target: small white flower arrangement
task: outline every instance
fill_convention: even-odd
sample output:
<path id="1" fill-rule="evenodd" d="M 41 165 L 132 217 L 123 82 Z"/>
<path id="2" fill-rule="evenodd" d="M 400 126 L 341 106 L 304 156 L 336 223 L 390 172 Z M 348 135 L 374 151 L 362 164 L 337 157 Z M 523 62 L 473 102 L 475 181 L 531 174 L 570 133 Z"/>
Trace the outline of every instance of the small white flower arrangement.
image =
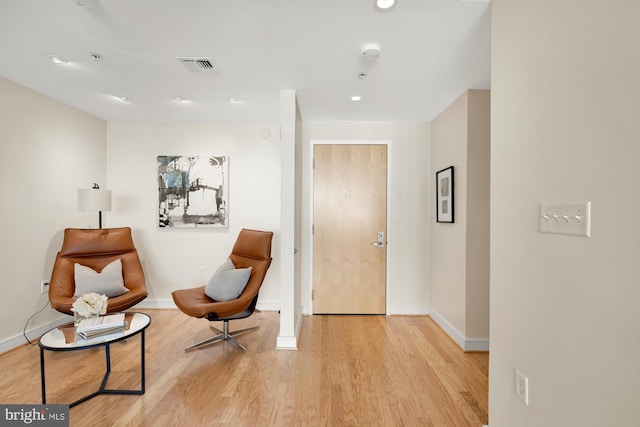
<path id="1" fill-rule="evenodd" d="M 92 317 L 106 314 L 107 309 L 108 299 L 105 295 L 101 295 L 96 293 L 87 293 L 77 298 L 72 305 L 72 310 L 75 314 L 77 316 L 84 318 Z"/>

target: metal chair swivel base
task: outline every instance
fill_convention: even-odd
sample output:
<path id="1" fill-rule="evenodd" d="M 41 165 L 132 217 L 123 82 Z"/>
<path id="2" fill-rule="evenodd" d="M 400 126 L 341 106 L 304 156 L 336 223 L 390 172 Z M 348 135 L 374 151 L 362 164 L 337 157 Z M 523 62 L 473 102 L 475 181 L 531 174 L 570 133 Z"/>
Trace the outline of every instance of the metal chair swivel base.
<path id="1" fill-rule="evenodd" d="M 242 351 L 246 353 L 247 349 L 234 338 L 234 337 L 259 328 L 259 326 L 256 326 L 235 331 L 229 333 L 229 321 L 224 319 L 223 324 L 223 330 L 219 329 L 210 324 L 211 329 L 215 330 L 219 335 L 197 343 L 190 346 L 185 349 L 185 353 L 191 350 L 202 348 L 219 342 L 225 341 L 229 341 L 233 344 L 239 347 Z"/>

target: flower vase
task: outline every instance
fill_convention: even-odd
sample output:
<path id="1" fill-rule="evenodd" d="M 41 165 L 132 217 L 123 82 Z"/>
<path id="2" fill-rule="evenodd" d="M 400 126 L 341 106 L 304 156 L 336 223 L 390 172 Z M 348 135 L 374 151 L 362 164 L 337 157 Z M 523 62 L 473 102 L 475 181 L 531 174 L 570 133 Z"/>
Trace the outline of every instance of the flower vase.
<path id="1" fill-rule="evenodd" d="M 76 298 L 72 305 L 72 310 L 74 314 L 74 325 L 77 325 L 84 318 L 97 317 L 101 314 L 105 314 L 107 310 L 108 298 L 104 295 L 100 295 L 96 293 L 88 293 Z"/>

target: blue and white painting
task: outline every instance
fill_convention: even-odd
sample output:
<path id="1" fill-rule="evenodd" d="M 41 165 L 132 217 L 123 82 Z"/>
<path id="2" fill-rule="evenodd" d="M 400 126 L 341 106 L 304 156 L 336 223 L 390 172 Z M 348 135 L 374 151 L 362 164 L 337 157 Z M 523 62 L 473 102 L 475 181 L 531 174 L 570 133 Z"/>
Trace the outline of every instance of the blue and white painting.
<path id="1" fill-rule="evenodd" d="M 227 203 L 228 199 L 228 156 L 157 156 L 158 172 L 159 201 L 158 208 L 158 224 L 160 228 L 180 227 L 185 228 L 228 227 Z"/>

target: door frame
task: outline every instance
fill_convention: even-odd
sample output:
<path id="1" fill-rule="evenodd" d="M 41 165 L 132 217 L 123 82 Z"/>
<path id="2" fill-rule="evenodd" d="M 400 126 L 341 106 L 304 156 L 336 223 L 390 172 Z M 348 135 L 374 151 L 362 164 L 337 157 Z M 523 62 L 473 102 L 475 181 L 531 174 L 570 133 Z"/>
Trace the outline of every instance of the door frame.
<path id="1" fill-rule="evenodd" d="M 386 243 L 385 247 L 386 253 L 385 296 L 385 312 L 387 316 L 390 315 L 391 288 L 389 278 L 391 269 L 389 260 L 391 256 L 392 248 L 389 244 L 392 234 L 391 221 L 390 223 L 392 201 L 393 195 L 391 190 L 392 186 L 391 174 L 392 156 L 392 140 L 310 140 L 310 154 L 308 160 L 308 167 L 310 172 L 309 185 L 309 210 L 310 224 L 308 233 L 309 241 L 309 256 L 307 261 L 310 269 L 309 280 L 307 281 L 308 311 L 306 314 L 313 315 L 313 301 L 312 297 L 314 270 L 313 232 L 312 228 L 314 223 L 314 171 L 313 166 L 315 147 L 317 145 L 385 145 L 387 148 L 387 175 L 386 179 L 387 189 L 386 214 Z"/>

